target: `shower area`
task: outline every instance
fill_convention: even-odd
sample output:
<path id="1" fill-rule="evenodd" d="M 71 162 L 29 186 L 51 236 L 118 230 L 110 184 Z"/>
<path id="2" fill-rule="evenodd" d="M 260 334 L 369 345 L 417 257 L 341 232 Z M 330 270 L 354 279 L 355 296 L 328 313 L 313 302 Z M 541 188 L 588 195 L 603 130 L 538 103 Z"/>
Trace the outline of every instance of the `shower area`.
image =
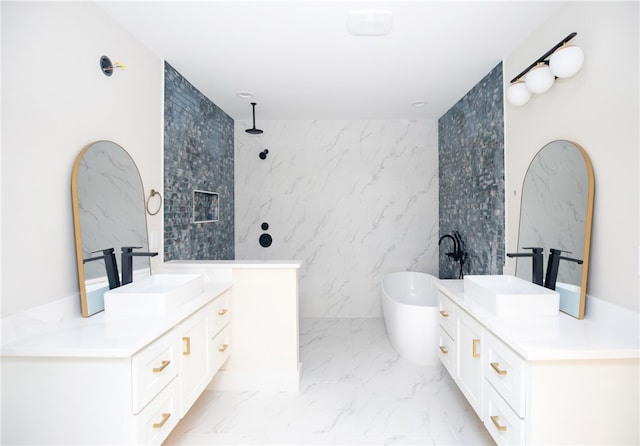
<path id="1" fill-rule="evenodd" d="M 260 110 L 247 100 L 247 110 L 254 110 L 253 120 L 233 120 L 207 98 L 167 63 L 165 67 L 165 259 L 258 260 L 300 260 L 299 281 L 300 317 L 382 317 L 379 283 L 385 274 L 397 271 L 418 271 L 442 277 L 451 277 L 453 265 L 445 262 L 448 246 L 437 246 L 440 235 L 457 230 L 464 239 L 469 259 L 464 273 L 498 273 L 502 269 L 504 245 L 504 213 L 502 119 L 502 66 L 497 67 L 439 120 L 262 120 Z M 193 190 L 215 193 L 218 206 L 217 221 L 193 222 Z M 256 127 L 256 116 L 261 133 L 245 131 Z"/>

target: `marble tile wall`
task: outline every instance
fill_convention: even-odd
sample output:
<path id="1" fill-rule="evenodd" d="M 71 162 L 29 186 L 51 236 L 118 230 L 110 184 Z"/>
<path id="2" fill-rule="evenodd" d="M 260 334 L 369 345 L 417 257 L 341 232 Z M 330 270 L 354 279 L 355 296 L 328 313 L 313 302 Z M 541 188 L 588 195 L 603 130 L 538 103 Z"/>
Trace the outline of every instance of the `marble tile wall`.
<path id="1" fill-rule="evenodd" d="M 439 156 L 439 226 L 440 236 L 458 230 L 465 242 L 469 257 L 464 270 L 464 274 L 502 274 L 505 247 L 504 128 L 502 63 L 500 63 L 442 117 L 438 120 Z M 447 239 L 442 244 L 439 255 L 439 269 L 441 278 L 457 277 L 457 264 L 444 254 L 452 250 L 451 241 Z"/>
<path id="2" fill-rule="evenodd" d="M 250 121 L 236 122 L 235 151 L 236 258 L 240 260 L 280 260 L 295 259 L 304 262 L 299 275 L 300 312 L 303 317 L 381 317 L 380 280 L 385 273 L 404 270 L 424 271 L 437 275 L 438 199 L 437 121 L 386 120 L 382 121 L 260 121 L 258 115 L 258 127 L 265 131 L 262 135 L 247 135 L 244 130 L 252 126 Z M 259 237 L 265 232 L 272 236 L 273 244 L 266 249 L 259 245 Z M 266 159 L 260 159 L 259 155 L 265 148 L 269 151 Z M 270 224 L 267 232 L 260 229 L 263 222 Z"/>
<path id="3" fill-rule="evenodd" d="M 164 170 L 164 261 L 201 259 L 226 260 L 234 258 L 234 120 L 203 95 L 171 66 L 165 62 L 165 97 Z M 193 223 L 193 208 L 194 190 L 218 193 L 218 222 Z"/>

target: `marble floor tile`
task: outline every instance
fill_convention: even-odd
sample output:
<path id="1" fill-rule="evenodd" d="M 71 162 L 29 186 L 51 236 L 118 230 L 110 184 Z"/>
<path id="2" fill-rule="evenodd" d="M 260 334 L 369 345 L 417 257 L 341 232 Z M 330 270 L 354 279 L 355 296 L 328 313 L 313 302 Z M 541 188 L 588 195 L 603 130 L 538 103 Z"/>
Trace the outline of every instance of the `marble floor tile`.
<path id="1" fill-rule="evenodd" d="M 305 318 L 301 320 L 300 351 L 303 373 L 299 392 L 255 392 L 205 391 L 167 440 L 165 445 L 271 444 L 294 445 L 493 445 L 493 441 L 444 368 L 418 366 L 400 358 L 388 341 L 383 320 L 378 318 L 337 319 L 323 318 Z"/>

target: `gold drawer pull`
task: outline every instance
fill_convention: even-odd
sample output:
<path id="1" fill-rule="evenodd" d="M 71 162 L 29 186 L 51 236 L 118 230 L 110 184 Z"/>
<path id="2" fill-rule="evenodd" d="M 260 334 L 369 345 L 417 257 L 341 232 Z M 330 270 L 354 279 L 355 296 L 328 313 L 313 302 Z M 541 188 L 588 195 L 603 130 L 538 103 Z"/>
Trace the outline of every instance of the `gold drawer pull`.
<path id="1" fill-rule="evenodd" d="M 440 313 L 443 318 L 448 318 L 449 316 L 448 312 L 444 310 L 440 310 Z"/>
<path id="2" fill-rule="evenodd" d="M 183 351 L 183 355 L 186 356 L 190 355 L 190 337 L 183 337 L 182 339 L 185 343 L 186 351 Z"/>
<path id="3" fill-rule="evenodd" d="M 446 355 L 447 354 L 449 353 L 447 348 L 445 346 L 441 346 L 439 347 L 441 352 Z"/>
<path id="4" fill-rule="evenodd" d="M 480 356 L 480 355 L 477 350 L 477 348 L 480 342 L 480 339 L 473 339 L 472 342 L 472 354 L 473 358 L 479 358 Z"/>
<path id="5" fill-rule="evenodd" d="M 169 413 L 163 413 L 162 415 L 162 419 L 159 423 L 155 423 L 152 425 L 154 429 L 160 429 L 167 421 L 170 418 L 171 414 Z"/>
<path id="6" fill-rule="evenodd" d="M 493 363 L 490 363 L 491 367 L 495 370 L 497 374 L 503 376 L 507 374 L 507 370 L 503 370 L 499 368 L 499 363 L 495 362 L 491 362 Z"/>
<path id="7" fill-rule="evenodd" d="M 155 373 L 159 373 L 163 371 L 171 362 L 170 360 L 163 360 L 161 361 L 161 365 L 162 366 L 153 368 L 152 371 Z"/>
<path id="8" fill-rule="evenodd" d="M 226 351 L 226 350 L 229 346 L 228 344 L 224 344 L 222 345 L 218 348 L 219 353 L 220 352 L 222 352 Z"/>
<path id="9" fill-rule="evenodd" d="M 220 316 L 224 316 L 230 311 L 227 309 L 222 309 L 220 310 L 219 310 L 217 314 Z"/>
<path id="10" fill-rule="evenodd" d="M 493 423 L 498 430 L 498 431 L 503 432 L 507 431 L 507 426 L 504 426 L 499 423 L 499 416 L 490 416 L 490 418 Z"/>

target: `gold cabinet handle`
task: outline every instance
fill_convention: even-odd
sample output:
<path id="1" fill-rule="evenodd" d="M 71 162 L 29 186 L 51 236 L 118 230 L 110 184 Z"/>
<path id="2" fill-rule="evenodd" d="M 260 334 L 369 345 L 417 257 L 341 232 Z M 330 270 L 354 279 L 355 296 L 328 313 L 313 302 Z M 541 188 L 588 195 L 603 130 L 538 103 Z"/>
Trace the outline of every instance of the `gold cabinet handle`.
<path id="1" fill-rule="evenodd" d="M 472 354 L 473 358 L 479 358 L 480 356 L 480 355 L 477 350 L 477 348 L 480 342 L 480 339 L 473 339 L 472 342 Z"/>
<path id="2" fill-rule="evenodd" d="M 507 431 L 507 426 L 504 426 L 499 423 L 499 416 L 490 416 L 490 418 L 493 423 L 498 430 L 498 431 L 503 432 Z"/>
<path id="3" fill-rule="evenodd" d="M 159 373 L 163 371 L 171 362 L 170 360 L 162 360 L 161 362 L 161 366 L 159 367 L 155 367 L 151 370 L 155 373 Z"/>
<path id="4" fill-rule="evenodd" d="M 439 348 L 442 353 L 446 355 L 447 353 L 448 355 L 448 349 L 444 346 L 440 346 Z"/>
<path id="5" fill-rule="evenodd" d="M 190 355 L 190 337 L 184 337 L 181 339 L 185 342 L 185 346 L 186 350 L 184 352 L 183 350 L 183 355 L 186 356 Z"/>
<path id="6" fill-rule="evenodd" d="M 220 352 L 222 352 L 226 351 L 226 350 L 229 346 L 228 344 L 224 344 L 222 345 L 218 348 L 219 353 Z"/>
<path id="7" fill-rule="evenodd" d="M 228 312 L 230 310 L 226 309 L 223 309 L 219 310 L 217 314 L 220 316 L 225 316 Z"/>
<path id="8" fill-rule="evenodd" d="M 152 425 L 154 429 L 160 429 L 167 421 L 170 418 L 171 414 L 169 413 L 163 413 L 162 415 L 162 419 L 159 423 L 155 423 Z"/>
<path id="9" fill-rule="evenodd" d="M 448 318 L 449 316 L 448 312 L 444 310 L 440 310 L 440 313 L 443 318 Z"/>
<path id="10" fill-rule="evenodd" d="M 491 362 L 493 363 L 490 363 L 491 367 L 495 370 L 497 374 L 502 376 L 507 375 L 507 370 L 503 370 L 499 368 L 499 363 L 495 362 Z"/>

